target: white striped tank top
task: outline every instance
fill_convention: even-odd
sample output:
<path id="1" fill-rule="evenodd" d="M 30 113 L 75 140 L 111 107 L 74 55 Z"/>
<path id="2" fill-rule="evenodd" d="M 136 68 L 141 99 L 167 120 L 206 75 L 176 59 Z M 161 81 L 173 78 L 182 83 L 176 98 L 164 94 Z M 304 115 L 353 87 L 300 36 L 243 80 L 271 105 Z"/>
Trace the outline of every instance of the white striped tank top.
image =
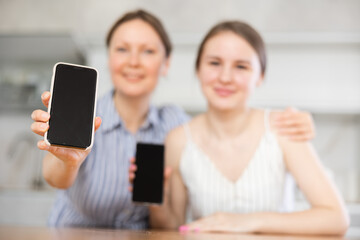
<path id="1" fill-rule="evenodd" d="M 183 151 L 180 162 L 180 171 L 184 182 L 188 190 L 189 205 L 188 210 L 188 220 L 195 220 L 219 212 L 245 213 L 271 211 L 283 211 L 287 210 L 285 205 L 286 197 L 284 193 L 286 174 L 285 164 L 283 160 L 283 154 L 276 137 L 270 130 L 269 123 L 269 111 L 265 111 L 265 131 L 252 158 L 237 181 L 233 182 L 224 176 L 206 154 L 193 142 L 188 124 L 183 125 L 187 136 L 187 142 Z"/>

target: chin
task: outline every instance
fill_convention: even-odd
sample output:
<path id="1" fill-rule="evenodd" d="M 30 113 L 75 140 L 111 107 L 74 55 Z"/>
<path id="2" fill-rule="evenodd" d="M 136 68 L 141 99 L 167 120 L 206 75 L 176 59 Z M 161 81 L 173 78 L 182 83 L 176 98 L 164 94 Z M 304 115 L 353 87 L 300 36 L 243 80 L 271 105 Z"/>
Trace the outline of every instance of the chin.
<path id="1" fill-rule="evenodd" d="M 234 104 L 224 103 L 216 103 L 212 102 L 214 103 L 209 103 L 209 107 L 211 107 L 213 109 L 220 111 L 230 111 L 234 110 L 238 108 L 239 107 Z"/>
<path id="2" fill-rule="evenodd" d="M 142 97 L 150 95 L 148 94 L 150 93 L 143 91 L 129 91 L 125 92 L 125 91 L 123 92 L 125 96 L 132 98 L 138 98 Z"/>
<path id="3" fill-rule="evenodd" d="M 118 84 L 113 86 L 117 89 L 115 90 L 119 92 L 123 95 L 129 97 L 140 97 L 146 95 L 147 95 L 153 91 L 153 90 L 152 86 L 148 86 L 143 84 Z"/>
<path id="4" fill-rule="evenodd" d="M 143 96 L 147 94 L 147 92 L 142 89 L 136 88 L 127 88 L 116 86 L 115 87 L 115 91 L 121 94 L 122 96 L 127 97 L 134 98 Z"/>
<path id="5" fill-rule="evenodd" d="M 238 110 L 243 108 L 247 105 L 246 104 L 244 100 L 227 98 L 217 98 L 212 101 L 208 101 L 211 108 L 221 111 L 229 111 Z"/>

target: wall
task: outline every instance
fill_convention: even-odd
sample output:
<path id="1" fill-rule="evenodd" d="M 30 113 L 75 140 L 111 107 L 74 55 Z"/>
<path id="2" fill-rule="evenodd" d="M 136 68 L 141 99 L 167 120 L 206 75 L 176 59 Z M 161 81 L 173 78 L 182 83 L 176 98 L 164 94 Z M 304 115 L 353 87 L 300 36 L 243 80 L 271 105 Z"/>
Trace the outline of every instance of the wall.
<path id="1" fill-rule="evenodd" d="M 314 120 L 316 124 L 317 136 L 313 141 L 323 162 L 327 166 L 339 188 L 348 202 L 356 202 L 360 200 L 360 175 L 360 167 L 359 163 L 360 153 L 358 149 L 360 133 L 360 67 L 360 42 L 340 38 L 339 40 L 331 41 L 320 35 L 314 35 L 322 38 L 317 38 L 310 34 L 301 37 L 308 42 L 302 42 L 289 40 L 289 35 L 284 35 L 285 39 L 276 38 L 268 41 L 267 45 L 269 57 L 269 67 L 264 84 L 259 88 L 249 103 L 256 107 L 265 107 L 278 109 L 290 106 L 309 111 L 314 115 Z M 196 43 L 188 40 L 185 45 L 182 41 L 176 45 L 168 77 L 161 79 L 152 101 L 156 104 L 177 103 L 189 112 L 193 114 L 206 110 L 206 104 L 194 72 L 194 54 L 196 50 Z M 87 58 L 88 64 L 94 66 L 100 70 L 101 80 L 100 95 L 109 90 L 112 86 L 106 64 L 106 50 L 99 44 L 94 44 L 87 52 Z"/>

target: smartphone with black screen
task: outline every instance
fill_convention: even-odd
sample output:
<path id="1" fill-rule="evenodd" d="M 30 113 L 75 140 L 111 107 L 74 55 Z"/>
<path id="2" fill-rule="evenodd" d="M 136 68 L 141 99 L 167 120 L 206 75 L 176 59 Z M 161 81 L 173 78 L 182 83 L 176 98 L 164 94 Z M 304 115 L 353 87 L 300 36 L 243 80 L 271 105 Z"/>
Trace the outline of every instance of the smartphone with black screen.
<path id="1" fill-rule="evenodd" d="M 98 73 L 95 68 L 79 65 L 59 62 L 53 67 L 53 73 L 51 85 L 51 94 L 48 109 L 50 115 L 48 131 L 44 135 L 45 142 L 49 145 L 77 148 L 86 150 L 92 147 L 94 134 L 94 125 L 96 110 L 97 81 Z"/>
<path id="2" fill-rule="evenodd" d="M 163 192 L 164 170 L 164 145 L 143 143 L 137 143 L 135 161 L 136 166 L 137 164 L 137 170 L 135 174 L 135 178 L 133 184 L 133 190 L 132 201 L 137 203 L 150 204 L 161 204 L 163 201 Z"/>

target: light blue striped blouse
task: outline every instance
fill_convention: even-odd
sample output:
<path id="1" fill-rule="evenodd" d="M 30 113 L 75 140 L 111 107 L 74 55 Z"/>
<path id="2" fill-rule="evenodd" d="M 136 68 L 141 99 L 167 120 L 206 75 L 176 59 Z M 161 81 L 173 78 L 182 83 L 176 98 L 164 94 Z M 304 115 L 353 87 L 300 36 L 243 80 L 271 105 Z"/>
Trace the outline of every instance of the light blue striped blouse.
<path id="1" fill-rule="evenodd" d="M 77 178 L 73 186 L 66 190 L 58 190 L 58 194 L 49 218 L 49 225 L 59 227 L 88 227 L 111 228 L 140 229 L 144 229 L 148 227 L 148 212 L 147 207 L 133 204 L 131 200 L 131 194 L 128 190 L 128 171 L 130 163 L 130 158 L 135 156 L 136 146 L 136 141 L 156 143 L 163 143 L 168 132 L 174 128 L 186 122 L 189 118 L 184 111 L 177 107 L 173 106 L 167 106 L 159 108 L 151 106 L 145 122 L 135 135 L 129 132 L 125 127 L 115 108 L 113 100 L 113 90 L 99 100 L 97 107 L 97 115 L 102 117 L 102 124 L 99 130 L 95 134 L 94 144 L 92 150 L 80 168 Z"/>

